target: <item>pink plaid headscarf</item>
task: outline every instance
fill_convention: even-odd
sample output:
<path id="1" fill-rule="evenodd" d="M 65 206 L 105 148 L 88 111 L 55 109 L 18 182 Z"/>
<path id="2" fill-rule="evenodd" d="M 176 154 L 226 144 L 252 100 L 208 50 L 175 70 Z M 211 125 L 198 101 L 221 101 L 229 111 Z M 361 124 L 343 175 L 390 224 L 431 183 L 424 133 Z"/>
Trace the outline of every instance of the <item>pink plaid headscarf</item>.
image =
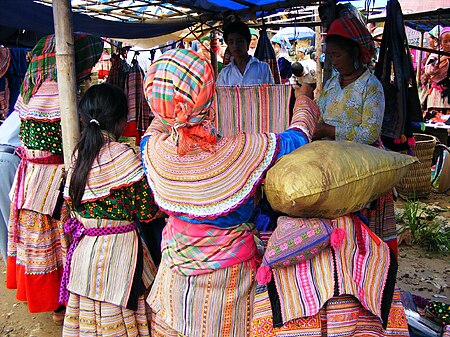
<path id="1" fill-rule="evenodd" d="M 209 62 L 201 55 L 193 51 L 185 49 L 172 49 L 161 56 L 148 70 L 144 84 L 144 94 L 151 108 L 152 112 L 166 124 L 172 127 L 172 135 L 177 141 L 179 154 L 184 155 L 197 145 L 206 150 L 213 151 L 213 145 L 217 140 L 211 124 L 211 106 L 215 92 L 215 84 L 213 68 Z"/>

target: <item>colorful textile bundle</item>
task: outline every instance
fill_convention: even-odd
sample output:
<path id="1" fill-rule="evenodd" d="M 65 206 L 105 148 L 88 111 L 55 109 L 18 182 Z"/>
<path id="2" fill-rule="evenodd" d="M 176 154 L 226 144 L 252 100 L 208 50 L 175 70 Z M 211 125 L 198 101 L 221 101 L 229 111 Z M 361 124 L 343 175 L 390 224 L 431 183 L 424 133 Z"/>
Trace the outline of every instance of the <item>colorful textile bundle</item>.
<path id="1" fill-rule="evenodd" d="M 234 135 L 240 132 L 252 133 L 271 132 L 281 132 L 287 129 L 289 122 L 289 103 L 291 91 L 290 86 L 282 85 L 263 85 L 261 86 L 246 86 L 224 87 L 217 87 L 214 103 L 214 108 L 217 113 L 217 117 L 215 121 L 215 126 L 220 134 L 226 137 Z"/>
<path id="2" fill-rule="evenodd" d="M 274 318 L 278 317 L 283 324 L 299 317 L 306 317 L 314 315 L 320 311 L 328 300 L 337 295 L 352 295 L 356 297 L 364 308 L 368 310 L 386 324 L 388 320 L 389 305 L 393 290 L 394 277 L 397 267 L 396 260 L 391 258 L 388 246 L 364 227 L 357 217 L 348 215 L 332 220 L 333 227 L 346 231 L 346 238 L 338 248 L 326 249 L 313 258 L 292 266 L 272 270 L 278 297 L 278 314 L 274 312 Z"/>
<path id="3" fill-rule="evenodd" d="M 293 218 L 285 216 L 280 216 L 277 221 L 277 226 L 269 240 L 267 246 L 263 259 L 262 264 L 258 270 L 256 278 L 259 284 L 266 284 L 271 280 L 270 268 L 279 268 L 300 263 L 317 255 L 329 245 L 332 228 L 330 220 L 315 218 L 308 219 L 304 218 Z"/>

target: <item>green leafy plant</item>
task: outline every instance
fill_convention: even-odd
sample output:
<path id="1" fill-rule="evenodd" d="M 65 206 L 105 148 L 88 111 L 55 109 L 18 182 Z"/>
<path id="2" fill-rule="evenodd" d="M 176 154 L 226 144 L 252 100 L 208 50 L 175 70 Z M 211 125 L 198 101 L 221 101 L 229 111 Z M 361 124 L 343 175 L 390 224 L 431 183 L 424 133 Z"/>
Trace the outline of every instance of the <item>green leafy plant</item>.
<path id="1" fill-rule="evenodd" d="M 402 235 L 406 232 L 410 233 L 413 242 L 425 247 L 426 248 L 431 251 L 438 251 L 445 254 L 450 253 L 450 225 L 446 219 L 438 216 L 439 212 L 436 208 L 428 207 L 417 200 L 407 200 L 405 206 L 405 210 L 397 215 L 397 220 L 399 224 L 398 235 Z"/>

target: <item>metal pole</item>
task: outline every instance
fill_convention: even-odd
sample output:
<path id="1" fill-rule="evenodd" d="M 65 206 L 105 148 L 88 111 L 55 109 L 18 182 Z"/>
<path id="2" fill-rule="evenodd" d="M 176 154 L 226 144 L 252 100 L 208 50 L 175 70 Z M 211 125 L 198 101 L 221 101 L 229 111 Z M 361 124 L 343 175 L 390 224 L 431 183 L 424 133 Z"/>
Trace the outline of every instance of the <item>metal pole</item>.
<path id="1" fill-rule="evenodd" d="M 422 59 L 422 53 L 423 53 L 420 49 L 418 52 L 417 64 L 416 75 L 416 82 L 419 86 L 420 80 L 421 69 Z M 421 32 L 420 37 L 420 44 L 419 42 L 420 47 L 423 47 L 424 37 L 424 32 Z"/>
<path id="2" fill-rule="evenodd" d="M 70 0 L 53 0 L 52 4 L 56 42 L 56 58 L 59 96 L 60 103 L 62 135 L 64 159 L 66 170 L 70 166 L 71 158 L 74 149 L 79 138 L 80 131 L 79 120 L 77 112 L 75 59 L 72 17 Z"/>

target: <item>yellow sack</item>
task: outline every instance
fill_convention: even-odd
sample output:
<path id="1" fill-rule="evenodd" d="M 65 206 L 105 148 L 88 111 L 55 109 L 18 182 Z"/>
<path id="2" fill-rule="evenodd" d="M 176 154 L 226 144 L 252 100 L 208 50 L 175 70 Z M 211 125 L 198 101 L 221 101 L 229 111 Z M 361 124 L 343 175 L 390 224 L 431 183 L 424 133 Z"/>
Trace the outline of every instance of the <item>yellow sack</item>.
<path id="1" fill-rule="evenodd" d="M 352 142 L 326 141 L 314 141 L 284 156 L 268 171 L 264 188 L 267 198 L 273 209 L 293 217 L 310 217 L 335 218 L 361 209 L 368 203 L 394 187 L 417 159 L 411 156 L 376 148 L 372 146 Z"/>

